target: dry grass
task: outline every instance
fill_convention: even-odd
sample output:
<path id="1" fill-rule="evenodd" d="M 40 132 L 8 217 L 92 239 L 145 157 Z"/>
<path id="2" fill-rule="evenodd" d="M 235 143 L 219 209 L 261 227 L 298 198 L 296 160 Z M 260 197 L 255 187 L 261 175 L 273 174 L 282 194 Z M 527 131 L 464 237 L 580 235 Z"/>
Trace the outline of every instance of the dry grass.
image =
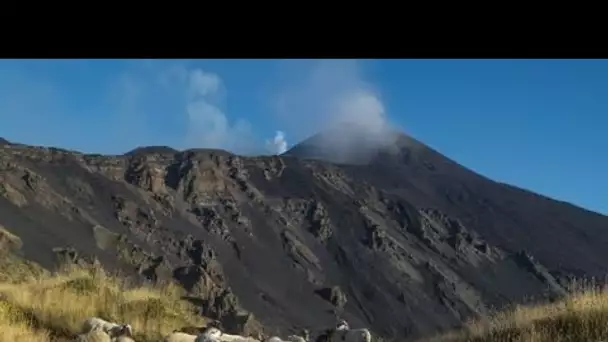
<path id="1" fill-rule="evenodd" d="M 435 342 L 445 342 L 449 341 L 460 342 L 505 342 L 509 341 L 534 342 L 595 342 L 608 341 L 608 288 L 592 286 L 575 292 L 570 296 L 554 303 L 526 306 L 518 306 L 513 309 L 493 315 L 490 319 L 468 322 L 461 330 L 452 332 L 427 340 Z"/>
<path id="2" fill-rule="evenodd" d="M 12 306 L 5 302 L 0 302 L 0 341 L 21 341 L 42 342 L 46 342 L 50 340 L 47 332 L 40 330 L 37 331 L 32 328 L 24 314 L 18 310 L 15 310 Z"/>
<path id="3" fill-rule="evenodd" d="M 83 320 L 91 315 L 118 322 L 130 323 L 133 327 L 135 338 L 138 342 L 157 341 L 170 332 L 185 326 L 202 326 L 206 324 L 205 319 L 194 314 L 194 307 L 180 299 L 183 294 L 182 289 L 173 283 L 160 286 L 138 287 L 129 286 L 123 279 L 109 274 L 98 268 L 67 268 L 53 275 L 42 270 L 36 265 L 5 253 L 0 261 L 0 342 L 38 342 L 63 341 L 78 334 Z M 490 319 L 468 322 L 463 329 L 438 336 L 426 341 L 481 342 L 591 342 L 608 341 L 608 287 L 578 286 L 582 289 L 566 299 L 553 303 L 530 306 L 518 306 L 511 310 L 495 314 Z"/>
<path id="4" fill-rule="evenodd" d="M 194 307 L 180 299 L 183 290 L 174 284 L 151 287 L 131 287 L 118 277 L 112 276 L 98 268 L 85 269 L 81 268 L 68 268 L 56 274 L 38 271 L 30 272 L 28 277 L 22 275 L 27 271 L 14 273 L 19 275 L 16 280 L 4 279 L 0 280 L 0 342 L 30 341 L 41 342 L 64 340 L 72 337 L 79 333 L 82 322 L 86 317 L 97 316 L 111 321 L 131 323 L 136 341 L 159 341 L 161 337 L 174 330 L 186 326 L 205 326 L 205 319 L 194 314 Z M 32 268 L 23 263 L 26 270 Z M 20 268 L 13 265 L 12 269 Z M 5 264 L 1 269 L 7 269 Z"/>

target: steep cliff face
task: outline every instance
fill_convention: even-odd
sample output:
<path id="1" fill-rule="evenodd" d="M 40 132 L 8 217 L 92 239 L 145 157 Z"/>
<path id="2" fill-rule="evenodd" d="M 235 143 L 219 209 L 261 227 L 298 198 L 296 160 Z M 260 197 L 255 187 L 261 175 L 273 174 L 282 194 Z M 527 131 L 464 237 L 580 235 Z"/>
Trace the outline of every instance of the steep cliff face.
<path id="1" fill-rule="evenodd" d="M 261 322 L 269 332 L 286 332 L 303 327 L 318 329 L 334 323 L 337 317 L 348 319 L 353 326 L 368 326 L 385 337 L 413 338 L 455 326 L 472 316 L 485 314 L 490 306 L 496 307 L 531 296 L 558 296 L 565 291 L 556 275 L 602 274 L 605 270 L 608 218 L 565 204 L 488 180 L 464 168 L 410 138 L 400 136 L 390 148 L 366 155 L 366 163 L 338 164 L 307 159 L 306 151 L 314 151 L 314 145 L 296 148 L 284 156 L 246 158 L 217 150 L 191 150 L 179 152 L 165 146 L 140 148 L 121 156 L 86 155 L 71 151 L 14 144 L 0 144 L 0 224 L 7 233 L 0 242 L 19 239 L 18 253 L 51 269 L 57 261 L 86 262 L 97 261 L 148 280 L 177 279 L 190 293 L 190 299 L 201 306 L 201 313 L 219 319 L 230 331 L 255 330 Z"/>

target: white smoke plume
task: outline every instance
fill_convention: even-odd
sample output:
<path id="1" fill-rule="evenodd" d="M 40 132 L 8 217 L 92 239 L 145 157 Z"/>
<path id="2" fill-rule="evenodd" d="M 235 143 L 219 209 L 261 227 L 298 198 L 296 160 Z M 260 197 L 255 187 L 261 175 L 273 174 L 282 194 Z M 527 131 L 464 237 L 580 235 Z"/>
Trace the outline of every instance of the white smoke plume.
<path id="1" fill-rule="evenodd" d="M 346 160 L 373 152 L 375 148 L 393 142 L 394 135 L 390 134 L 386 111 L 378 90 L 365 80 L 359 64 L 356 60 L 288 60 L 281 63 L 284 78 L 280 79 L 273 97 L 275 114 L 273 126 L 279 128 L 274 137 L 266 141 L 266 151 L 275 154 L 284 154 L 288 148 L 286 136 L 292 141 L 301 141 L 320 132 L 326 132 L 314 140 L 316 147 L 329 157 L 335 159 Z M 180 84 L 188 121 L 187 144 L 192 147 L 219 148 L 243 155 L 259 154 L 264 147 L 255 137 L 251 126 L 247 121 L 239 119 L 231 121 L 222 108 L 226 100 L 227 89 L 219 75 L 199 69 L 176 67 L 165 73 L 162 84 Z"/>
<path id="2" fill-rule="evenodd" d="M 267 141 L 267 146 L 271 152 L 271 153 L 280 155 L 281 154 L 285 153 L 287 151 L 288 145 L 287 141 L 286 141 L 284 132 L 280 131 L 276 131 L 275 138 L 271 141 Z"/>
<path id="3" fill-rule="evenodd" d="M 232 126 L 227 116 L 221 108 L 221 103 L 225 95 L 225 89 L 221 79 L 218 75 L 198 69 L 187 72 L 187 95 L 186 112 L 188 116 L 188 126 L 187 139 L 190 145 L 223 149 L 233 152 L 247 154 L 252 147 L 252 132 L 251 125 L 246 121 L 239 119 Z"/>
<path id="4" fill-rule="evenodd" d="M 395 136 L 390 129 L 385 107 L 377 89 L 364 80 L 359 64 L 354 60 L 318 60 L 313 61 L 289 61 L 285 67 L 286 79 L 281 82 L 275 105 L 280 125 L 295 139 L 302 140 L 320 132 L 327 131 L 314 141 L 327 157 L 340 161 L 348 161 L 349 159 L 365 157 L 377 148 L 394 142 Z"/>

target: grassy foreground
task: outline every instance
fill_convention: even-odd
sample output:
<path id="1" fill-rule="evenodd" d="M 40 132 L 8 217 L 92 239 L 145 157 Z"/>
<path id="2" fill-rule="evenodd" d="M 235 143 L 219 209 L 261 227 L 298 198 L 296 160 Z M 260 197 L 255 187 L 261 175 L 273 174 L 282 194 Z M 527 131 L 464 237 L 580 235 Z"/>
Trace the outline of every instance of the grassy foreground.
<path id="1" fill-rule="evenodd" d="M 118 322 L 130 323 L 133 328 L 136 341 L 160 341 L 161 337 L 174 330 L 186 326 L 201 326 L 206 324 L 205 319 L 194 314 L 194 308 L 188 303 L 181 300 L 182 290 L 176 285 L 171 284 L 153 287 L 130 287 L 124 281 L 97 268 L 68 268 L 54 274 L 43 271 L 27 263 L 6 263 L 4 259 L 0 268 L 0 342 L 31 341 L 35 342 L 66 341 L 78 334 L 83 320 L 88 317 L 95 316 Z"/>
<path id="2" fill-rule="evenodd" d="M 565 299 L 552 303 L 530 306 L 517 306 L 513 309 L 494 315 L 488 319 L 469 322 L 459 331 L 451 332 L 425 341 L 432 342 L 445 342 L 449 341 L 458 342 L 505 342 L 509 341 L 528 342 L 601 342 L 608 341 L 608 288 L 595 288 L 577 291 Z"/>
<path id="3" fill-rule="evenodd" d="M 0 342 L 34 342 L 67 341 L 78 333 L 83 320 L 87 317 L 98 316 L 112 321 L 129 323 L 133 326 L 136 342 L 160 341 L 165 334 L 185 326 L 204 326 L 207 322 L 204 318 L 194 314 L 195 307 L 181 299 L 183 289 L 173 283 L 160 286 L 138 287 L 129 286 L 123 279 L 109 274 L 96 267 L 86 268 L 72 267 L 53 274 L 40 269 L 37 265 L 0 252 Z M 577 292 L 566 299 L 553 303 L 531 306 L 518 306 L 513 309 L 496 314 L 488 319 L 468 322 L 463 329 L 425 340 L 429 342 L 575 342 L 593 342 L 608 341 L 608 288 L 591 287 Z"/>

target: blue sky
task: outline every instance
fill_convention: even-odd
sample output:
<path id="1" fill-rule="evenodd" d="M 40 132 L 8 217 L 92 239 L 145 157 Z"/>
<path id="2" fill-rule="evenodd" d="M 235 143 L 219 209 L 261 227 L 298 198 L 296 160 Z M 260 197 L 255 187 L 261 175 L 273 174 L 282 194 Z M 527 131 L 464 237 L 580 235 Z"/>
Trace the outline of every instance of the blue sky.
<path id="1" fill-rule="evenodd" d="M 288 147 L 340 117 L 351 116 L 371 126 L 381 122 L 388 122 L 464 165 L 495 180 L 506 182 L 608 214 L 608 60 L 432 60 L 365 60 L 361 61 L 243 60 L 0 60 L 0 136 L 16 142 L 54 146 L 98 153 L 122 153 L 140 145 L 169 145 L 177 148 L 198 147 L 219 147 L 242 153 L 266 153 L 286 142 Z M 283 131 L 285 140 L 272 144 L 277 131 Z"/>

